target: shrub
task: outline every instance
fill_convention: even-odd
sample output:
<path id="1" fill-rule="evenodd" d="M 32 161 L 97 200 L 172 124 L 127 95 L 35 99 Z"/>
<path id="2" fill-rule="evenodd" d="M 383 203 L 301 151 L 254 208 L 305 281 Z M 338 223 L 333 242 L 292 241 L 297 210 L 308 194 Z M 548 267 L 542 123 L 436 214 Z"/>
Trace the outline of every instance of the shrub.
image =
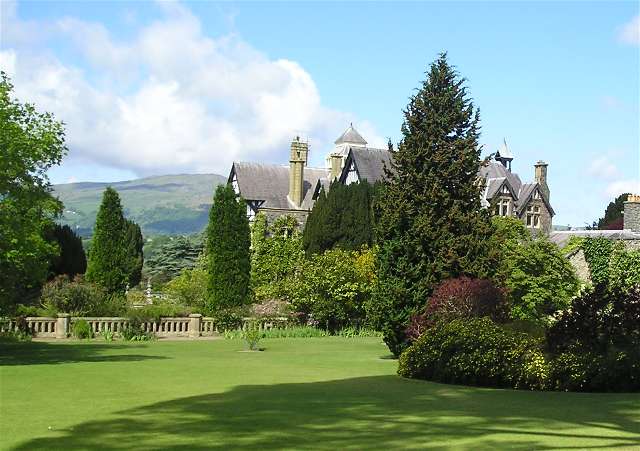
<path id="1" fill-rule="evenodd" d="M 568 391 L 634 392 L 640 390 L 640 352 L 637 348 L 626 351 L 612 350 L 605 353 L 592 352 L 577 348 L 572 348 L 554 357 L 551 361 L 549 380 L 550 387 L 554 389 Z"/>
<path id="2" fill-rule="evenodd" d="M 610 280 L 610 286 L 615 289 L 622 291 L 627 291 L 635 287 L 640 286 L 640 249 L 632 250 L 625 250 L 620 246 L 616 246 L 613 251 L 610 258 L 609 274 Z"/>
<path id="3" fill-rule="evenodd" d="M 589 267 L 592 284 L 597 285 L 607 283 L 609 279 L 609 267 L 611 255 L 614 247 L 614 242 L 603 237 L 591 238 L 584 238 L 582 244 L 582 248 L 584 252 L 585 259 Z"/>
<path id="4" fill-rule="evenodd" d="M 82 339 L 89 339 L 93 337 L 93 332 L 89 323 L 85 320 L 79 320 L 73 322 L 72 327 L 72 334 L 75 338 Z"/>
<path id="5" fill-rule="evenodd" d="M 246 308 L 239 307 L 237 308 L 229 308 L 220 310 L 211 315 L 214 319 L 215 324 L 218 331 L 223 332 L 235 330 L 239 329 L 242 325 L 243 319 L 246 313 Z"/>
<path id="6" fill-rule="evenodd" d="M 106 329 L 103 329 L 100 334 L 103 338 L 104 340 L 108 342 L 112 342 L 114 339 L 114 332 L 110 330 Z"/>
<path id="7" fill-rule="evenodd" d="M 122 336 L 124 340 L 131 341 L 146 341 L 153 340 L 155 337 L 153 333 L 145 331 L 142 322 L 139 318 L 132 318 L 127 325 L 122 331 Z"/>
<path id="8" fill-rule="evenodd" d="M 249 321 L 245 326 L 242 334 L 244 339 L 247 344 L 250 351 L 254 351 L 259 350 L 258 346 L 259 342 L 263 337 L 263 332 L 260 327 L 260 323 L 253 321 Z"/>
<path id="9" fill-rule="evenodd" d="M 123 313 L 125 306 L 124 296 L 117 294 L 109 295 L 104 289 L 95 284 L 85 281 L 83 277 L 79 275 L 71 280 L 66 276 L 62 275 L 55 278 L 46 284 L 42 289 L 41 300 L 44 311 L 50 316 L 54 316 L 58 313 L 68 313 L 74 316 L 115 316 Z"/>
<path id="10" fill-rule="evenodd" d="M 252 305 L 249 310 L 250 315 L 254 317 L 265 318 L 273 318 L 290 317 L 292 314 L 292 304 L 285 300 L 275 299 L 270 300 L 266 300 L 259 304 Z"/>
<path id="11" fill-rule="evenodd" d="M 494 387 L 504 387 L 528 389 L 541 389 L 545 387 L 548 374 L 548 367 L 541 349 L 541 341 L 530 338 L 525 334 L 504 330 L 488 318 L 472 318 L 438 322 L 400 355 L 398 372 L 401 376 L 450 383 Z"/>
<path id="12" fill-rule="evenodd" d="M 131 319 L 136 319 L 142 322 L 147 321 L 154 321 L 158 322 L 162 317 L 186 317 L 193 312 L 191 308 L 165 301 L 161 301 L 152 304 L 137 308 L 130 308 L 127 313 L 127 316 Z"/>
<path id="13" fill-rule="evenodd" d="M 165 285 L 164 292 L 173 300 L 177 303 L 197 308 L 201 312 L 206 306 L 208 275 L 204 265 L 204 260 L 200 259 L 196 268 L 183 269 L 180 275 L 170 281 Z"/>
<path id="14" fill-rule="evenodd" d="M 415 340 L 429 327 L 437 321 L 457 318 L 478 317 L 488 316 L 495 321 L 504 321 L 508 315 L 508 310 L 503 291 L 495 286 L 491 280 L 473 279 L 466 276 L 454 279 L 448 279 L 438 286 L 429 300 L 423 313 L 413 315 L 406 333 L 411 340 Z"/>

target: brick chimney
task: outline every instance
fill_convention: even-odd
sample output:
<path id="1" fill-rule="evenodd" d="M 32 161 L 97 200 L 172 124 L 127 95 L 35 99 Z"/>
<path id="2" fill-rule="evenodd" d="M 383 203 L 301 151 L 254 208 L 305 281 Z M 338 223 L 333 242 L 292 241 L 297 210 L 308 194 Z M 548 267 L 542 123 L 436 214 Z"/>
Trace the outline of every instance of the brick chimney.
<path id="1" fill-rule="evenodd" d="M 336 178 L 340 176 L 342 169 L 342 163 L 343 159 L 341 154 L 337 153 L 333 153 L 329 155 L 330 165 L 330 181 L 333 182 Z"/>
<path id="2" fill-rule="evenodd" d="M 623 227 L 625 230 L 629 230 L 640 233 L 640 195 L 629 194 L 626 201 L 624 202 Z"/>
<path id="3" fill-rule="evenodd" d="M 541 189 L 544 193 L 548 201 L 550 197 L 550 192 L 549 188 L 547 184 L 547 170 L 548 164 L 543 161 L 539 161 L 534 165 L 535 171 L 535 181 L 539 184 Z"/>
<path id="4" fill-rule="evenodd" d="M 289 199 L 295 206 L 300 207 L 302 203 L 304 192 L 304 168 L 307 164 L 308 152 L 308 143 L 301 142 L 299 137 L 296 137 L 291 144 L 291 150 L 289 176 Z"/>

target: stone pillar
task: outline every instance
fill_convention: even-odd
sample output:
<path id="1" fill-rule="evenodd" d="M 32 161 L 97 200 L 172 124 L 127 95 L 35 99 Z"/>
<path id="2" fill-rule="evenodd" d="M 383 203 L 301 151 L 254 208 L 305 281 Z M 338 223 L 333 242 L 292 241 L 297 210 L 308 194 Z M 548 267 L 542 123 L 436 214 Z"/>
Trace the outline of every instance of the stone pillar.
<path id="1" fill-rule="evenodd" d="M 55 337 L 61 339 L 67 338 L 69 333 L 70 319 L 70 315 L 66 313 L 59 313 L 57 316 L 56 328 L 55 333 Z"/>
<path id="2" fill-rule="evenodd" d="M 289 190 L 288 199 L 297 207 L 301 206 L 304 195 L 304 166 L 306 166 L 308 155 L 308 144 L 300 141 L 300 137 L 296 137 L 291 144 L 291 150 L 289 174 Z"/>
<path id="3" fill-rule="evenodd" d="M 189 316 L 190 320 L 189 327 L 189 337 L 192 338 L 198 338 L 200 335 L 201 325 L 201 321 L 202 315 L 200 314 L 190 314 Z"/>
<path id="4" fill-rule="evenodd" d="M 626 230 L 630 230 L 634 232 L 640 232 L 640 195 L 629 194 L 626 201 L 624 203 L 624 208 L 623 219 L 624 223 L 623 228 Z"/>

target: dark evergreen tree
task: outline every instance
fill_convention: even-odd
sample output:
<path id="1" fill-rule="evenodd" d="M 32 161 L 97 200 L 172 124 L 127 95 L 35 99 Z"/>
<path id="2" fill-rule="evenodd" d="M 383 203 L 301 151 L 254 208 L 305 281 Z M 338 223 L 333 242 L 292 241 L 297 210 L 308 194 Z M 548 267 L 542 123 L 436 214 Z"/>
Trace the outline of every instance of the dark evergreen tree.
<path id="1" fill-rule="evenodd" d="M 143 236 L 139 225 L 133 221 L 125 219 L 125 239 L 127 247 L 127 254 L 129 262 L 129 266 L 127 271 L 128 275 L 128 283 L 131 288 L 139 284 L 142 278 L 142 270 L 144 262 L 143 250 L 144 242 Z"/>
<path id="2" fill-rule="evenodd" d="M 126 224 L 118 193 L 112 188 L 108 186 L 103 195 L 103 199 L 98 212 L 92 238 L 86 275 L 86 280 L 94 282 L 103 287 L 110 293 L 124 292 L 129 279 L 130 261 L 128 254 L 128 243 L 126 237 Z"/>
<path id="3" fill-rule="evenodd" d="M 312 211 L 307 219 L 303 237 L 303 246 L 307 255 L 312 255 L 337 247 L 348 250 L 360 249 L 363 245 L 371 246 L 373 238 L 372 202 L 374 195 L 374 189 L 367 181 L 345 185 L 338 182 L 331 183 L 328 195 L 322 192 L 316 202 Z"/>
<path id="4" fill-rule="evenodd" d="M 481 208 L 480 197 L 482 186 L 477 183 L 481 149 L 478 144 L 479 130 L 479 114 L 467 94 L 463 79 L 448 62 L 445 54 L 441 54 L 431 66 L 426 79 L 405 110 L 402 131 L 403 136 L 389 168 L 385 170 L 386 184 L 376 208 L 377 242 L 380 246 L 377 265 L 378 284 L 374 298 L 369 307 L 368 314 L 374 325 L 382 330 L 386 344 L 396 356 L 407 345 L 405 331 L 411 316 L 425 303 L 435 286 L 445 279 L 466 275 L 479 278 L 487 278 L 493 270 L 487 245 L 491 232 L 489 212 Z"/>
<path id="5" fill-rule="evenodd" d="M 597 225 L 597 229 L 602 229 L 619 230 L 623 229 L 623 217 L 624 203 L 627 199 L 629 193 L 624 193 L 615 198 L 614 202 L 610 202 L 605 211 L 604 217 L 599 219 Z"/>
<path id="6" fill-rule="evenodd" d="M 213 311 L 245 304 L 249 299 L 250 267 L 250 232 L 248 220 L 246 214 L 246 205 L 243 199 L 237 199 L 232 187 L 228 185 L 220 185 L 216 189 L 206 234 L 206 244 L 209 272 L 209 309 Z"/>
<path id="7" fill-rule="evenodd" d="M 185 269 L 191 269 L 196 266 L 196 262 L 203 249 L 202 235 L 195 236 L 184 236 L 172 237 L 171 240 L 162 245 L 158 251 L 152 257 L 145 259 L 145 272 L 152 277 L 155 282 L 165 282 L 176 277 Z"/>
<path id="8" fill-rule="evenodd" d="M 49 240 L 56 243 L 59 248 L 59 255 L 52 259 L 50 269 L 50 278 L 58 275 L 67 274 L 71 278 L 78 274 L 84 274 L 87 268 L 87 261 L 81 238 L 67 225 L 55 224 L 47 234 Z"/>

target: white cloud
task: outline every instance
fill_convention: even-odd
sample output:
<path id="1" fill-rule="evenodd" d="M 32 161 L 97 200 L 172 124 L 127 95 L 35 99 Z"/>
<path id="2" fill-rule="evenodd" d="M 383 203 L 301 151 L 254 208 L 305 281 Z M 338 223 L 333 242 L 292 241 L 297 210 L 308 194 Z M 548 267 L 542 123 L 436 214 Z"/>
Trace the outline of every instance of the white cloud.
<path id="1" fill-rule="evenodd" d="M 213 39 L 205 35 L 198 20 L 183 4 L 159 3 L 164 14 L 161 19 L 139 28 L 131 40 L 116 40 L 103 24 L 87 22 L 71 17 L 52 23 L 37 24 L 39 30 L 53 30 L 57 38 L 71 45 L 80 54 L 80 62 L 71 63 L 63 61 L 42 45 L 24 44 L 24 37 L 34 24 L 20 21 L 13 10 L 12 39 L 8 38 L 0 55 L 0 67 L 8 69 L 13 78 L 16 96 L 21 100 L 35 103 L 39 109 L 50 111 L 66 123 L 70 158 L 87 160 L 113 167 L 131 169 L 139 173 L 214 172 L 226 175 L 233 160 L 286 161 L 289 143 L 295 133 L 301 133 L 310 140 L 312 161 L 321 162 L 334 140 L 352 120 L 372 145 L 384 146 L 385 141 L 367 121 L 358 121 L 351 114 L 324 107 L 313 79 L 298 63 L 284 59 L 272 60 L 234 34 Z"/>
<path id="2" fill-rule="evenodd" d="M 628 22 L 619 28 L 618 33 L 618 40 L 623 43 L 633 45 L 640 45 L 640 15 L 637 15 Z"/>
<path id="3" fill-rule="evenodd" d="M 620 172 L 615 164 L 612 163 L 610 157 L 606 156 L 601 156 L 591 161 L 591 162 L 587 170 L 588 175 L 603 179 L 611 179 L 619 176 Z"/>
<path id="4" fill-rule="evenodd" d="M 629 179 L 627 180 L 620 180 L 610 183 L 606 188 L 606 193 L 609 198 L 614 198 L 621 194 L 626 193 L 631 193 L 633 194 L 640 193 L 640 180 Z"/>

